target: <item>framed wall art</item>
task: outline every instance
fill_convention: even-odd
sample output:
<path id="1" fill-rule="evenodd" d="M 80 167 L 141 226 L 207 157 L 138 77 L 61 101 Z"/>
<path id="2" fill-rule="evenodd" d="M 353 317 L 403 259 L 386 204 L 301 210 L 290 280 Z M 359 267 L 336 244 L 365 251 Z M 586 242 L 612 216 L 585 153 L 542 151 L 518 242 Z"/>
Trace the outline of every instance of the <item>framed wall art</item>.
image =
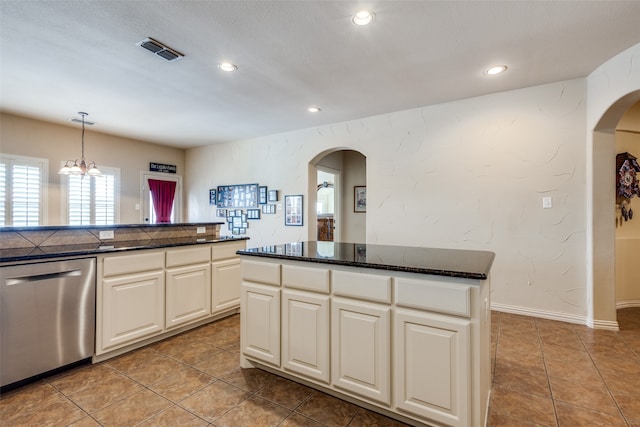
<path id="1" fill-rule="evenodd" d="M 303 226 L 303 195 L 285 195 L 285 226 Z"/>
<path id="2" fill-rule="evenodd" d="M 278 200 L 278 191 L 276 190 L 269 190 L 268 193 L 268 199 L 267 197 L 268 202 L 272 203 L 273 202 L 277 202 Z"/>
<path id="3" fill-rule="evenodd" d="M 366 186 L 354 186 L 354 212 L 366 212 Z"/>
<path id="4" fill-rule="evenodd" d="M 260 219 L 260 215 L 261 211 L 260 209 L 247 209 L 247 219 L 251 220 L 255 220 Z"/>
<path id="5" fill-rule="evenodd" d="M 218 208 L 258 208 L 258 184 L 245 184 L 241 185 L 237 185 L 217 186 L 217 204 Z"/>
<path id="6" fill-rule="evenodd" d="M 216 195 L 216 189 L 210 189 L 209 192 L 209 205 L 213 206 L 217 204 Z"/>
<path id="7" fill-rule="evenodd" d="M 267 203 L 267 187 L 265 186 L 261 186 L 259 187 L 258 202 L 259 204 L 263 205 Z"/>

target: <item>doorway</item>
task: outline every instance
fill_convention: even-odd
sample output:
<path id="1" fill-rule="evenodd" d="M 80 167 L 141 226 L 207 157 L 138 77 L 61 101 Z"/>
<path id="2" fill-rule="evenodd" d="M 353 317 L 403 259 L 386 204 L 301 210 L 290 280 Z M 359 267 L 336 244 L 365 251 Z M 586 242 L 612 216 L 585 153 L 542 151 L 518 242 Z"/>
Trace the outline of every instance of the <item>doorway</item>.
<path id="1" fill-rule="evenodd" d="M 640 101 L 640 90 L 630 93 L 614 102 L 603 114 L 594 128 L 591 136 L 588 168 L 589 180 L 588 202 L 590 219 L 588 225 L 589 269 L 589 297 L 587 325 L 593 328 L 602 329 L 618 330 L 616 286 L 616 247 L 615 227 L 616 221 L 615 166 L 616 151 L 615 146 L 615 129 L 623 116 L 636 102 Z"/>
<path id="2" fill-rule="evenodd" d="M 321 152 L 309 162 L 308 187 L 308 220 L 310 225 L 308 229 L 308 239 L 312 240 L 329 239 L 323 235 L 319 236 L 318 231 L 332 221 L 333 233 L 330 241 L 339 242 L 366 243 L 366 210 L 355 207 L 355 188 L 361 189 L 366 186 L 367 181 L 366 172 L 366 157 L 358 151 L 346 149 L 334 149 Z M 330 203 L 333 199 L 333 213 L 330 217 Z M 333 178 L 333 188 L 330 186 Z"/>
<path id="3" fill-rule="evenodd" d="M 182 197 L 182 177 L 178 175 L 169 175 L 164 173 L 142 172 L 141 177 L 141 186 L 140 203 L 141 209 L 140 213 L 141 219 L 141 223 L 146 224 L 155 224 L 164 222 L 173 223 L 178 223 L 182 221 L 181 203 Z M 153 199 L 151 189 L 149 184 L 149 180 L 155 180 L 165 182 L 170 182 L 175 184 L 175 192 L 171 206 L 170 213 L 166 221 L 160 221 L 154 210 Z"/>
<path id="4" fill-rule="evenodd" d="M 336 207 L 340 205 L 340 200 L 337 196 L 340 188 L 339 183 L 339 171 L 324 167 L 319 166 L 317 174 L 316 212 L 317 216 L 317 241 L 334 241 L 336 235 L 340 235 L 339 231 L 336 233 L 336 228 L 339 223 L 339 211 Z"/>

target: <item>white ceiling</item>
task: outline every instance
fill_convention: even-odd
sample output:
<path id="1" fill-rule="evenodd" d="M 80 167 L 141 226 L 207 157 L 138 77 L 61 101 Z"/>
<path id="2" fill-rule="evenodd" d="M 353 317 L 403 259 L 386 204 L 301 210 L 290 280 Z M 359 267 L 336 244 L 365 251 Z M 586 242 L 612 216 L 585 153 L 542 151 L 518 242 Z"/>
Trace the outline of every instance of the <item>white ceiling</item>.
<path id="1" fill-rule="evenodd" d="M 257 1 L 206 1 L 0 0 L 0 110 L 73 126 L 67 119 L 85 110 L 96 124 L 91 130 L 180 147 L 191 147 L 272 134 L 524 87 L 585 76 L 611 57 L 640 42 L 640 1 Z M 169 64 L 135 44 L 149 36 L 186 55 L 180 60 Z M 376 21 L 368 27 L 355 27 L 349 18 L 364 5 L 376 11 Z M 482 69 L 495 64 L 508 64 L 508 72 L 500 76 L 486 77 Z M 240 67 L 234 74 L 224 74 L 216 64 L 227 59 Z M 311 104 L 323 109 L 315 115 L 305 110 Z"/>

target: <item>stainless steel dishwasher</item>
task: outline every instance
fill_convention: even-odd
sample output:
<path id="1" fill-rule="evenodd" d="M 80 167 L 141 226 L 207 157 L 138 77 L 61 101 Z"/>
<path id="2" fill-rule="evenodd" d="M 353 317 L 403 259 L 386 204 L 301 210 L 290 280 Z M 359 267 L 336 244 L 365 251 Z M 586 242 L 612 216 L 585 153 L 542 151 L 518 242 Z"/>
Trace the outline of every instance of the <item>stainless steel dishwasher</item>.
<path id="1" fill-rule="evenodd" d="M 55 369 L 91 357 L 94 351 L 95 331 L 95 258 L 78 259 L 49 262 L 42 262 L 0 267 L 0 386 L 11 384 Z"/>

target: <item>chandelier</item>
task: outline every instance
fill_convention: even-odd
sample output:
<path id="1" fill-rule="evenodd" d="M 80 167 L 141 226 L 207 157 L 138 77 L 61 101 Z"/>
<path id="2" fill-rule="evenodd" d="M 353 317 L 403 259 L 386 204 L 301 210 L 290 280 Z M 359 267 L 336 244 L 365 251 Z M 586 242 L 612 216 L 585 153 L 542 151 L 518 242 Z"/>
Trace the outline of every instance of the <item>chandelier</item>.
<path id="1" fill-rule="evenodd" d="M 60 169 L 59 174 L 66 175 L 79 175 L 100 176 L 102 175 L 95 162 L 91 161 L 88 165 L 85 161 L 84 148 L 85 119 L 85 117 L 89 114 L 85 112 L 78 112 L 82 117 L 82 147 L 80 164 L 77 159 L 75 160 L 67 160 L 64 166 Z"/>

